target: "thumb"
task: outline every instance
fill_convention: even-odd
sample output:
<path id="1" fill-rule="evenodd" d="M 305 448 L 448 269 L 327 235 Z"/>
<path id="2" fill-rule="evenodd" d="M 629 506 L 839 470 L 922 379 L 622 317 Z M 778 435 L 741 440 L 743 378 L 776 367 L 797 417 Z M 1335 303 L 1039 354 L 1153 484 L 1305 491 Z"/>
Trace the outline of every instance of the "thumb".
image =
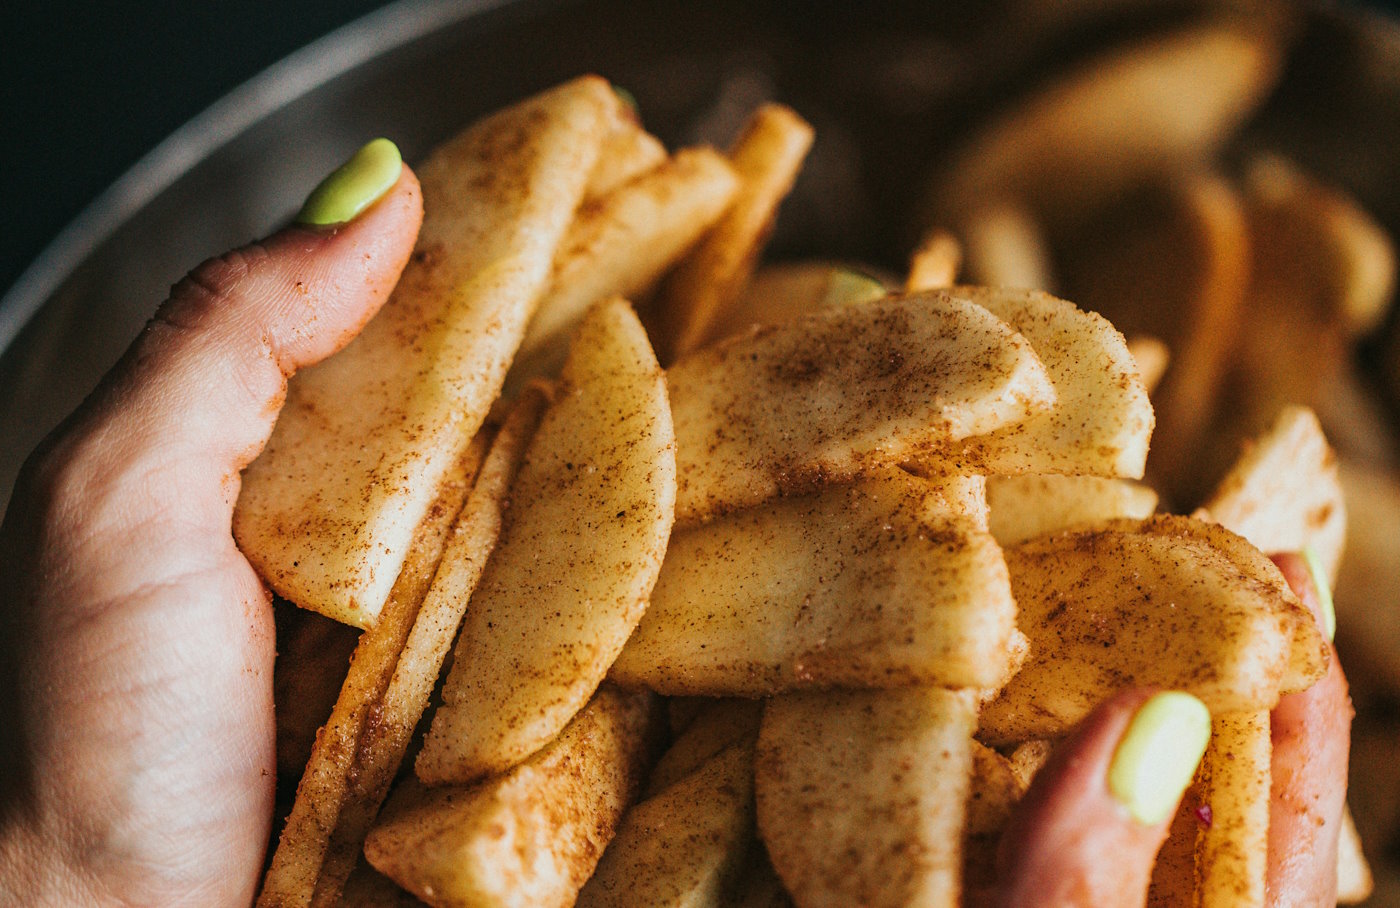
<path id="1" fill-rule="evenodd" d="M 151 504 L 187 505 L 207 502 L 212 512 L 205 515 L 227 526 L 241 471 L 263 448 L 285 396 L 287 378 L 299 368 L 317 362 L 346 345 L 387 299 L 410 255 L 422 218 L 421 192 L 416 179 L 387 140 L 375 140 L 316 189 L 301 219 L 349 216 L 346 222 L 323 227 L 298 223 L 264 240 L 203 263 L 179 283 L 114 369 L 31 463 L 41 483 L 61 481 L 70 500 L 82 500 L 90 518 L 106 497 L 127 504 L 133 483 Z M 365 162 L 367 152 L 387 153 Z"/>
<path id="2" fill-rule="evenodd" d="M 1002 887 L 1001 906 L 1143 905 L 1146 899 L 1151 870 L 1181 796 L 1199 764 L 1210 733 L 1210 716 L 1201 702 L 1185 693 L 1126 690 L 1100 706 L 1058 747 L 1036 777 L 1004 833 L 998 852 L 998 872 Z"/>

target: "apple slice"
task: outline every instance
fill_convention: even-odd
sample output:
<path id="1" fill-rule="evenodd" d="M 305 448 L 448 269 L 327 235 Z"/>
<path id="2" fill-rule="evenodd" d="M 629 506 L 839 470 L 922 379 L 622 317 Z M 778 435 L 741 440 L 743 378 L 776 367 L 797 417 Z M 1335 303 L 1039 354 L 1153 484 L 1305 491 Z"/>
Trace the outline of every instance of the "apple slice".
<path id="1" fill-rule="evenodd" d="M 910 261 L 904 289 L 910 292 L 948 288 L 954 285 L 962 265 L 964 250 L 956 238 L 946 230 L 934 229 L 926 233 L 910 257 Z"/>
<path id="2" fill-rule="evenodd" d="M 512 490 L 508 522 L 468 607 L 440 705 L 415 766 L 419 778 L 430 783 L 471 781 L 517 764 L 555 737 L 594 692 L 644 612 L 670 536 L 675 500 L 674 438 L 663 376 L 640 322 L 625 301 L 616 298 L 591 308 L 577 334 L 555 399 L 534 437 Z"/>
<path id="3" fill-rule="evenodd" d="M 1198 827 L 1196 845 L 1197 905 L 1264 905 L 1268 850 L 1272 746 L 1268 710 L 1237 713 L 1213 714 L 1211 738 L 1197 775 L 1201 802 L 1210 809 L 1211 823 Z"/>
<path id="4" fill-rule="evenodd" d="M 1133 481 L 1091 476 L 1075 476 L 1023 474 L 1012 476 L 988 476 L 986 487 L 991 532 L 1001 546 L 1011 546 L 1040 535 L 1115 518 L 1145 518 L 1154 514 L 1159 498 L 1150 487 Z"/>
<path id="5" fill-rule="evenodd" d="M 861 906 L 957 905 L 959 901 L 964 823 L 973 760 L 972 751 L 977 709 L 974 692 L 916 687 L 885 691 L 841 691 L 793 694 L 771 699 L 764 711 L 755 763 L 758 826 L 775 868 L 797 904 L 811 908 Z"/>
<path id="6" fill-rule="evenodd" d="M 730 745 L 676 782 L 629 810 L 591 878 L 580 893 L 576 908 L 641 908 L 645 906 L 687 906 L 691 908 L 720 908 L 744 867 L 750 845 L 755 838 L 753 738 Z"/>
<path id="7" fill-rule="evenodd" d="M 1330 583 L 1335 585 L 1346 535 L 1347 513 L 1335 454 L 1326 439 L 1316 416 L 1307 408 L 1294 406 L 1282 410 L 1267 431 L 1248 447 L 1203 506 L 1209 517 L 1268 553 L 1297 552 L 1309 547 L 1318 556 Z"/>
<path id="8" fill-rule="evenodd" d="M 963 439 L 1017 424 L 1050 408 L 1055 399 L 1049 376 L 1028 340 L 987 309 L 961 295 L 930 292 L 823 309 L 784 325 L 758 329 L 700 351 L 672 366 L 667 375 L 677 435 L 678 524 L 693 524 L 782 495 L 803 493 L 908 460 Z"/>
<path id="9" fill-rule="evenodd" d="M 1214 713 L 1271 710 L 1280 694 L 1305 689 L 1326 670 L 1326 644 L 1314 620 L 1288 588 L 1276 566 L 1244 540 L 1221 527 L 1187 518 L 1162 516 L 1143 521 L 1115 520 L 1087 528 L 1036 538 L 1005 550 L 1021 629 L 1029 636 L 1032 650 L 1021 669 L 995 699 L 983 707 L 979 736 L 993 745 L 1063 735 L 1099 703 L 1120 689 L 1141 685 L 1186 690 L 1203 700 Z"/>
<path id="10" fill-rule="evenodd" d="M 712 325 L 711 335 L 716 341 L 744 333 L 758 325 L 779 325 L 809 314 L 824 306 L 859 304 L 884 297 L 889 290 L 881 280 L 854 267 L 836 262 L 816 260 L 768 265 L 758 270 L 737 298 Z"/>
<path id="11" fill-rule="evenodd" d="M 674 534 L 646 615 L 613 666 L 611 676 L 620 684 L 645 686 L 667 695 L 762 696 L 805 687 L 889 688 L 919 683 L 997 689 L 1014 670 L 1015 606 L 1000 549 L 974 517 L 950 515 L 946 492 L 896 468 L 887 468 L 863 482 L 829 487 L 816 495 L 790 498 L 746 510 Z"/>
<path id="12" fill-rule="evenodd" d="M 686 354 L 713 339 L 712 328 L 739 296 L 759 257 L 781 202 L 791 189 L 813 140 L 813 128 L 790 108 L 768 103 L 754 112 L 728 155 L 741 183 L 733 205 L 712 232 L 677 267 L 658 294 L 657 315 L 665 327 L 656 334 L 664 361 Z"/>
<path id="13" fill-rule="evenodd" d="M 1269 93 L 1281 69 L 1284 48 L 1278 16 L 1200 21 L 1105 52 L 1012 107 L 956 149 L 935 185 L 934 206 L 946 223 L 977 205 L 1002 198 L 1022 200 L 1039 216 L 1061 223 L 1081 222 L 1105 203 L 1157 176 L 1212 157 Z"/>
<path id="14" fill-rule="evenodd" d="M 400 570 L 414 532 L 427 513 L 438 481 L 481 426 L 549 279 L 557 248 L 573 217 L 605 137 L 622 116 L 619 101 L 606 80 L 586 76 L 488 117 L 437 149 L 420 168 L 426 215 L 416 250 L 391 299 L 348 348 L 290 381 L 287 401 L 266 449 L 246 470 L 234 521 L 234 534 L 246 556 L 273 589 L 295 603 L 357 627 L 373 626 Z"/>
<path id="15" fill-rule="evenodd" d="M 590 875 L 641 785 L 647 761 L 655 705 L 650 695 L 602 688 L 554 741 L 528 760 L 502 774 L 470 786 L 421 787 L 411 778 L 395 793 L 365 845 L 366 858 L 379 871 L 433 906 L 491 905 L 506 908 L 569 908 Z"/>
<path id="16" fill-rule="evenodd" d="M 566 356 L 570 337 L 590 305 L 615 295 L 640 299 L 684 252 L 696 243 L 726 210 L 738 185 L 732 169 L 721 154 L 704 147 L 680 150 L 675 157 L 580 210 L 556 257 L 551 286 L 540 304 L 509 373 L 505 393 L 510 395 L 532 376 L 555 377 Z"/>
<path id="17" fill-rule="evenodd" d="M 404 567 L 383 610 L 384 619 L 360 635 L 350 665 L 330 714 L 318 732 L 298 785 L 295 800 L 281 832 L 257 902 L 259 908 L 287 908 L 316 904 L 315 895 L 330 860 L 332 838 L 342 829 L 342 812 L 356 800 L 355 788 L 357 747 L 380 699 L 391 682 L 393 672 L 446 550 L 450 548 L 459 513 L 481 487 L 480 472 L 491 441 L 490 433 L 482 431 L 447 476 L 427 519 L 418 527 Z M 333 890 L 339 890 L 353 866 L 360 840 L 356 841 L 345 866 L 331 872 Z"/>
<path id="18" fill-rule="evenodd" d="M 1048 241 L 1040 224 L 1032 213 L 1021 205 L 1004 201 L 980 206 L 965 213 L 961 220 L 960 234 L 965 249 L 963 268 L 965 284 L 991 287 L 1033 289 L 1051 292 L 1057 288 Z"/>
<path id="19" fill-rule="evenodd" d="M 1041 291 L 1002 288 L 960 287 L 948 291 L 951 296 L 983 306 L 1025 338 L 1043 363 L 1054 388 L 1055 405 L 1030 415 L 1022 422 L 976 434 L 948 445 L 938 454 L 918 460 L 920 469 L 1009 474 L 1032 473 L 1141 478 L 1154 422 L 1152 408 L 1136 364 L 1121 333 L 1104 318 Z"/>
<path id="20" fill-rule="evenodd" d="M 583 203 L 585 207 L 600 200 L 622 186 L 663 164 L 667 158 L 666 148 L 658 139 L 646 131 L 635 118 L 623 117 L 605 140 L 586 188 Z"/>

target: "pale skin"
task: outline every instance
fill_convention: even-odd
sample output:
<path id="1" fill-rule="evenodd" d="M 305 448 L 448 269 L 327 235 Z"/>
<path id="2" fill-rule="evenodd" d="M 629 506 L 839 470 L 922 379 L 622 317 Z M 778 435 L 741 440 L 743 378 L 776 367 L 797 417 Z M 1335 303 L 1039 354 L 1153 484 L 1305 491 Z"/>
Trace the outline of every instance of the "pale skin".
<path id="1" fill-rule="evenodd" d="M 422 218 L 421 193 L 406 167 L 390 192 L 348 225 L 332 229 L 294 228 L 204 264 L 179 286 L 97 392 L 29 459 L 0 532 L 0 694 L 12 706 L 0 733 L 0 905 L 249 905 L 257 889 L 270 829 L 275 775 L 272 681 L 274 634 L 271 598 L 232 540 L 230 525 L 241 470 L 264 446 L 285 393 L 287 375 L 342 348 L 382 305 L 409 256 Z M 1042 904 L 1046 892 L 1091 893 L 1096 904 L 1140 904 L 1165 827 L 1141 828 L 1108 794 L 1102 779 L 1116 742 L 1146 692 L 1129 691 L 1110 701 L 1084 723 L 1039 776 L 1013 825 L 1002 869 L 1005 905 Z M 1103 848 L 1113 848 L 1115 874 L 1101 874 Z"/>
<path id="2" fill-rule="evenodd" d="M 11 905 L 249 905 L 256 890 L 272 815 L 274 778 L 273 611 L 267 591 L 235 545 L 229 528 L 241 470 L 265 444 L 285 393 L 286 376 L 344 346 L 385 300 L 411 252 L 423 212 L 418 182 L 406 167 L 393 189 L 356 220 L 338 229 L 289 228 L 267 240 L 206 263 L 181 283 L 98 390 L 29 461 L 0 533 L 0 589 L 4 590 L 3 689 L 13 711 L 0 740 L 3 811 L 0 815 L 0 903 Z"/>

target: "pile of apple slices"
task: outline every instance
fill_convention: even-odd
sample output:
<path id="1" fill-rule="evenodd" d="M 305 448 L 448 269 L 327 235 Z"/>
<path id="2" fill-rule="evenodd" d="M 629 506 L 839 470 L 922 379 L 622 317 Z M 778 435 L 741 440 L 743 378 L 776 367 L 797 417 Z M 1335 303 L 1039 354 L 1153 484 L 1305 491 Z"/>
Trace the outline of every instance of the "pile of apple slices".
<path id="1" fill-rule="evenodd" d="M 754 293 L 753 262 L 812 135 L 786 108 L 762 108 L 728 154 L 697 148 L 667 156 L 605 81 L 584 77 L 489 117 L 439 148 L 420 168 L 427 214 L 418 249 L 387 307 L 343 353 L 295 378 L 271 444 L 246 473 L 234 528 L 240 545 L 280 596 L 364 629 L 338 700 L 312 751 L 259 898 L 260 906 L 383 904 L 407 898 L 362 862 L 429 905 L 954 905 L 975 895 L 977 842 L 994 839 L 1002 814 L 968 804 L 1012 804 L 1050 741 L 1121 686 L 1155 684 L 1191 690 L 1218 714 L 1257 716 L 1324 673 L 1327 643 L 1271 562 L 1231 530 L 1199 518 L 1149 516 L 1156 499 L 1139 486 L 1153 421 L 1146 388 L 1125 339 L 1103 318 L 1039 292 L 923 285 L 891 294 L 869 279 L 832 272 L 788 296 Z M 1215 518 L 1254 537 L 1286 516 L 1247 522 L 1256 477 L 1246 465 L 1236 493 L 1210 505 Z M 949 268 L 929 265 L 914 285 L 951 280 Z"/>

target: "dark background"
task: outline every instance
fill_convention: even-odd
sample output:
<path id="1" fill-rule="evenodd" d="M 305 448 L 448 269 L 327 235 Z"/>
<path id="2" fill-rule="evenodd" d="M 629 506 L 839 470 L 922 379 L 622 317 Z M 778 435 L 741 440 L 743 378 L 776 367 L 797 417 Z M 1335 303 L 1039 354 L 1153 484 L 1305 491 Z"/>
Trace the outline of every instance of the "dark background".
<path id="1" fill-rule="evenodd" d="M 132 3 L 8 0 L 0 26 L 0 259 L 0 296 L 13 284 L 23 269 L 70 220 L 147 151 L 226 92 L 299 47 L 380 6 L 385 0 L 146 0 Z M 1400 0 L 1368 4 L 1396 11 Z"/>
<path id="2" fill-rule="evenodd" d="M 0 296 L 13 284 L 23 269 L 69 221 L 147 151 L 226 92 L 299 47 L 385 3 L 381 0 L 162 0 L 99 3 L 68 0 L 8 0 L 0 17 L 0 246 Z"/>

